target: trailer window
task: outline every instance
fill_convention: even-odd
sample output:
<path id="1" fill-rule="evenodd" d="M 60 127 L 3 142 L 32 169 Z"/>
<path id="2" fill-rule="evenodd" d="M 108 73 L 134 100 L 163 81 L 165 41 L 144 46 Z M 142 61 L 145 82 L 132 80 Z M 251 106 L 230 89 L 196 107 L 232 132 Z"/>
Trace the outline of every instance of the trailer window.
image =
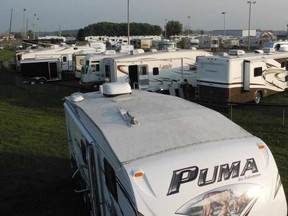
<path id="1" fill-rule="evenodd" d="M 67 57 L 65 56 L 63 56 L 62 60 L 63 62 L 67 62 Z"/>
<path id="2" fill-rule="evenodd" d="M 254 77 L 257 77 L 262 75 L 262 67 L 256 67 L 258 68 L 254 68 Z"/>
<path id="3" fill-rule="evenodd" d="M 81 141 L 81 149 L 83 161 L 86 165 L 87 163 L 86 150 L 86 146 L 84 142 L 83 141 L 82 139 Z"/>
<path id="4" fill-rule="evenodd" d="M 281 68 L 283 68 L 287 69 L 288 63 L 288 61 L 286 59 L 285 61 L 281 62 Z"/>
<path id="5" fill-rule="evenodd" d="M 158 67 L 154 67 L 153 70 L 153 75 L 159 75 L 159 68 Z"/>
<path id="6" fill-rule="evenodd" d="M 142 66 L 140 70 L 140 75 L 147 75 L 147 70 L 146 66 Z"/>
<path id="7" fill-rule="evenodd" d="M 104 159 L 104 164 L 105 178 L 106 184 L 108 189 L 116 201 L 118 202 L 117 189 L 116 181 L 116 177 L 115 172 L 111 165 L 110 165 L 106 159 Z"/>

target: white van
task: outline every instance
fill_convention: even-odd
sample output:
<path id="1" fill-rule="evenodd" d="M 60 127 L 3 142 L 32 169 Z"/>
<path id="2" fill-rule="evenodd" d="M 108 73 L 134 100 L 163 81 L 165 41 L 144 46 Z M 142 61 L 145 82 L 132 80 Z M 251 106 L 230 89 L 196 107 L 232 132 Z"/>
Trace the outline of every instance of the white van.
<path id="1" fill-rule="evenodd" d="M 81 187 L 74 190 L 83 193 L 92 215 L 154 216 L 173 216 L 178 215 L 201 216 L 238 216 L 242 215 L 257 216 L 287 216 L 287 205 L 283 188 L 275 161 L 267 145 L 261 140 L 243 129 L 219 113 L 189 101 L 176 97 L 138 90 L 132 91 L 128 83 L 105 83 L 102 87 L 102 92 L 76 93 L 65 98 L 64 104 L 66 116 L 68 140 L 72 164 L 75 171 L 73 179 L 79 179 Z"/>

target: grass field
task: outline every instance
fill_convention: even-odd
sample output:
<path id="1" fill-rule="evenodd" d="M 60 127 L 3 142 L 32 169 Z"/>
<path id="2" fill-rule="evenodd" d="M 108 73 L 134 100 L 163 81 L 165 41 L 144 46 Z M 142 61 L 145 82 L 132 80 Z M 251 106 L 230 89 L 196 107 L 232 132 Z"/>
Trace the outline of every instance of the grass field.
<path id="1" fill-rule="evenodd" d="M 62 99 L 65 94 L 69 95 L 69 91 L 74 92 L 74 89 L 62 91 L 57 87 L 48 84 L 44 86 L 27 86 L 14 84 L 7 76 L 0 76 L 0 83 L 0 161 L 1 176 L 0 181 L 0 215 L 27 215 L 32 216 L 41 215 L 87 215 L 83 202 L 82 197 L 74 193 L 72 189 L 71 172 L 70 162 L 68 158 L 68 154 L 66 134 L 64 114 Z"/>
<path id="2" fill-rule="evenodd" d="M 12 76 L 2 76 L 0 71 L 0 149 L 0 167 L 1 171 L 0 186 L 0 215 L 25 215 L 29 216 L 50 215 L 87 215 L 81 196 L 75 194 L 72 190 L 71 173 L 66 136 L 65 122 L 63 104 L 62 98 L 78 90 L 71 88 L 64 88 L 60 86 L 50 84 L 40 85 L 23 85 L 20 81 L 10 80 Z M 279 168 L 283 184 L 285 188 L 286 196 L 288 195 L 288 168 L 287 164 L 288 154 L 288 117 L 286 126 L 282 126 L 282 109 L 275 108 L 261 109 L 240 106 L 237 108 L 233 108 L 233 120 L 255 135 L 263 139 L 269 146 L 274 155 Z M 270 97 L 265 99 L 264 103 L 278 103 L 288 105 L 288 93 L 284 93 L 277 96 Z M 231 113 L 223 113 L 229 117 Z"/>

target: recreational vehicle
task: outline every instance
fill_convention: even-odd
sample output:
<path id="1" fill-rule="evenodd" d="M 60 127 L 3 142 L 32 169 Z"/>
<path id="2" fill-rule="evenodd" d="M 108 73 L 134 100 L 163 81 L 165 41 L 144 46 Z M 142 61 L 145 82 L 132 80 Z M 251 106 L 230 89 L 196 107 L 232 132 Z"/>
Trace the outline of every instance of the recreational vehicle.
<path id="1" fill-rule="evenodd" d="M 215 100 L 227 102 L 248 102 L 253 100 L 257 103 L 259 103 L 262 97 L 285 91 L 287 87 L 288 52 L 278 52 L 267 54 L 262 52 L 254 53 L 246 53 L 241 50 L 232 50 L 228 53 L 223 53 L 222 55 L 199 58 L 197 64 L 197 86 L 198 98 L 202 100 Z"/>
<path id="2" fill-rule="evenodd" d="M 180 83 L 185 79 L 192 85 L 195 85 L 196 79 L 196 73 L 195 66 L 196 58 L 200 56 L 211 56 L 212 54 L 208 52 L 197 50 L 190 50 L 170 50 L 154 52 L 148 52 L 136 55 L 129 55 L 112 58 L 104 58 L 100 63 L 100 68 L 104 71 L 106 79 L 111 82 L 129 82 L 132 87 L 155 91 L 165 91 L 169 89 L 170 85 Z"/>
<path id="3" fill-rule="evenodd" d="M 274 159 L 267 145 L 260 139 L 254 136 L 217 112 L 178 97 L 136 90 L 131 91 L 130 86 L 126 83 L 104 83 L 102 93 L 94 92 L 84 94 L 75 93 L 65 98 L 64 104 L 66 116 L 69 150 L 74 171 L 73 178 L 75 192 L 82 193 L 92 216 L 174 216 L 179 215 L 202 216 L 241 216 L 245 215 L 254 216 L 287 216 L 287 204 L 279 173 Z"/>
<path id="4" fill-rule="evenodd" d="M 58 58 L 60 61 L 60 70 L 65 73 L 71 73 L 73 72 L 72 61 L 73 61 L 72 57 L 74 53 L 79 53 L 86 54 L 91 53 L 95 53 L 98 51 L 95 48 L 86 46 L 63 46 L 58 48 L 41 50 L 39 51 L 29 52 L 22 54 L 22 60 L 29 59 L 47 59 L 48 62 L 50 58 Z"/>
<path id="5" fill-rule="evenodd" d="M 118 52 L 118 53 L 114 50 L 106 50 L 105 52 L 101 53 L 94 54 L 90 54 L 84 57 L 83 62 L 83 66 L 81 70 L 80 79 L 80 85 L 85 86 L 89 86 L 93 88 L 94 89 L 98 89 L 99 85 L 103 84 L 105 81 L 105 74 L 102 69 L 101 71 L 100 68 L 100 60 L 110 57 L 114 57 L 121 56 L 129 54 L 125 52 Z"/>
<path id="6" fill-rule="evenodd" d="M 263 50 L 265 53 L 269 53 L 277 51 L 281 48 L 280 47 L 286 46 L 287 48 L 288 44 L 288 41 L 272 41 L 270 42 L 265 42 L 263 46 Z"/>

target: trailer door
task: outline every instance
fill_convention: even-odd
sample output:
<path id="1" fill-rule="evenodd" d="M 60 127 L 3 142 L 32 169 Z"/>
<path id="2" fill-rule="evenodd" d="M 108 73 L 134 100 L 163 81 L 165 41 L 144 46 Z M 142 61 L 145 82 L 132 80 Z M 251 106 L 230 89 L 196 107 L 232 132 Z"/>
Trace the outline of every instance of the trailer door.
<path id="1" fill-rule="evenodd" d="M 252 62 L 245 60 L 244 59 L 243 74 L 243 91 L 250 91 L 250 63 Z"/>
<path id="2" fill-rule="evenodd" d="M 139 87 L 138 71 L 138 65 L 129 65 L 128 69 L 129 77 L 129 82 L 131 86 L 131 88 L 136 89 L 140 88 Z"/>
<path id="3" fill-rule="evenodd" d="M 61 58 L 61 65 L 62 71 L 69 71 L 69 66 L 68 55 L 62 55 Z"/>
<path id="4" fill-rule="evenodd" d="M 49 62 L 50 77 L 50 79 L 60 78 L 58 76 L 58 71 L 57 62 Z"/>
<path id="5" fill-rule="evenodd" d="M 138 69 L 139 73 L 139 84 L 141 87 L 142 88 L 147 89 L 149 86 L 149 81 L 148 70 L 148 66 L 146 65 L 140 65 Z"/>

